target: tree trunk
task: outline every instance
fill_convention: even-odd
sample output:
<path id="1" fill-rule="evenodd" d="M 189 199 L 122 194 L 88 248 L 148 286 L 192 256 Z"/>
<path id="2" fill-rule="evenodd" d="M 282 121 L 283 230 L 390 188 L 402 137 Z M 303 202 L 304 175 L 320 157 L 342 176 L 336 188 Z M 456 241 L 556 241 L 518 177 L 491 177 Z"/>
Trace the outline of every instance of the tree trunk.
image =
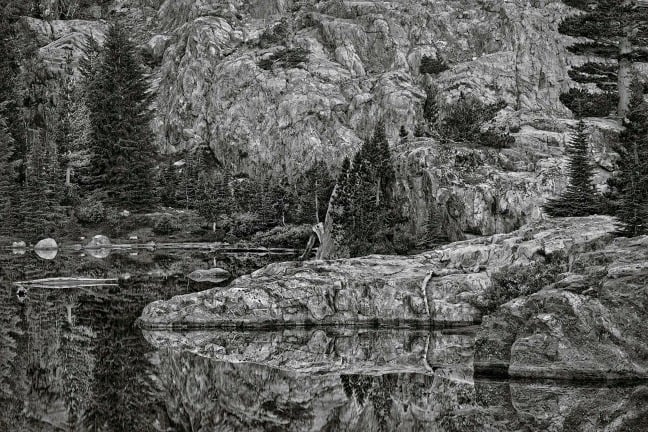
<path id="1" fill-rule="evenodd" d="M 619 45 L 619 60 L 618 83 L 618 95 L 619 97 L 617 113 L 622 120 L 626 115 L 628 111 L 631 97 L 632 67 L 632 63 L 630 59 L 630 55 L 632 52 L 632 46 L 628 37 L 623 37 Z"/>

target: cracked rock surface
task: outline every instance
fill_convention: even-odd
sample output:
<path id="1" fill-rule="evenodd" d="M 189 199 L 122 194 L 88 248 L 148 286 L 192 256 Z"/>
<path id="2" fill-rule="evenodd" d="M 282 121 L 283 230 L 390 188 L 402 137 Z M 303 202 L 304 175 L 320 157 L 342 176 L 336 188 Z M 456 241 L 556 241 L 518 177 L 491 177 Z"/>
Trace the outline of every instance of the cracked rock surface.
<path id="1" fill-rule="evenodd" d="M 413 256 L 376 256 L 338 260 L 276 263 L 234 280 L 229 286 L 175 297 L 167 301 L 158 301 L 148 305 L 143 311 L 140 322 L 144 328 L 255 327 L 278 325 L 430 325 L 434 323 L 466 324 L 480 321 L 485 291 L 491 286 L 491 272 L 507 266 L 522 265 L 541 260 L 547 255 L 559 250 L 567 254 L 577 254 L 611 241 L 614 224 L 610 217 L 589 217 L 576 219 L 560 219 L 532 224 L 510 234 L 502 234 L 449 244 L 429 252 Z"/>

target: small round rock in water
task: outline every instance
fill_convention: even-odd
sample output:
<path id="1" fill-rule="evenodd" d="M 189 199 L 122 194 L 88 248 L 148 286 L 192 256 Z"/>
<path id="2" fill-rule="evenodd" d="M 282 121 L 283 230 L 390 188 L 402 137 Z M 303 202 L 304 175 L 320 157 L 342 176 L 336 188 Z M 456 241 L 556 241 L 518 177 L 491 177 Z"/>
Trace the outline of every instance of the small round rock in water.
<path id="1" fill-rule="evenodd" d="M 89 255 L 93 257 L 102 259 L 108 257 L 110 254 L 110 249 L 111 243 L 110 239 L 106 236 L 102 235 L 95 235 L 91 240 L 85 247 Z"/>
<path id="2" fill-rule="evenodd" d="M 58 251 L 58 245 L 55 240 L 50 238 L 45 239 L 41 240 L 34 246 L 35 253 L 42 259 L 50 260 L 54 259 L 57 255 Z"/>

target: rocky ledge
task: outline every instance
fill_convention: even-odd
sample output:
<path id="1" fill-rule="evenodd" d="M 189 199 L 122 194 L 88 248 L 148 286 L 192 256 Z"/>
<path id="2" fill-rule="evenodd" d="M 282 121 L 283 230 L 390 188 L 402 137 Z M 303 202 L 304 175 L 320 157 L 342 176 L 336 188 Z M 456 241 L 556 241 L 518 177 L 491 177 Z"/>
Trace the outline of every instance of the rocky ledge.
<path id="1" fill-rule="evenodd" d="M 634 238 L 618 238 L 597 249 L 570 256 L 570 271 L 561 275 L 557 282 L 530 296 L 518 298 L 503 305 L 492 315 L 485 317 L 476 340 L 475 365 L 476 373 L 501 373 L 512 377 L 589 380 L 625 380 L 648 379 L 648 236 Z"/>
<path id="2" fill-rule="evenodd" d="M 235 280 L 228 286 L 175 297 L 168 301 L 158 301 L 146 306 L 139 323 L 149 329 L 241 327 L 257 327 L 297 325 L 411 325 L 466 324 L 480 322 L 494 273 L 502 268 L 521 266 L 535 262 L 541 262 L 557 252 L 572 256 L 603 248 L 612 241 L 613 221 L 607 217 L 591 217 L 576 219 L 563 219 L 534 223 L 514 232 L 453 243 L 425 253 L 413 256 L 373 256 L 341 260 L 275 263 Z M 570 285 L 560 289 L 566 292 Z"/>

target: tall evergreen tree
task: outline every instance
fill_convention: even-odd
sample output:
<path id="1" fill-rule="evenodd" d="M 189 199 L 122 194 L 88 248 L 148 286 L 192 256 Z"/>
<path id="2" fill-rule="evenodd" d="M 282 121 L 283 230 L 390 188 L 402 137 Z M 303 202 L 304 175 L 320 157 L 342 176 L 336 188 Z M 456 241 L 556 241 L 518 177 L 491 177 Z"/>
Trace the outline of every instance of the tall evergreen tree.
<path id="1" fill-rule="evenodd" d="M 639 235 L 648 234 L 648 165 L 645 161 L 648 161 L 648 105 L 644 100 L 641 92 L 634 92 L 624 130 L 620 137 L 620 144 L 617 149 L 620 156 L 619 165 L 619 174 L 617 183 L 620 188 L 618 206 L 616 215 L 621 224 L 620 234 L 630 237 Z"/>
<path id="2" fill-rule="evenodd" d="M 345 162 L 334 193 L 333 205 L 336 210 L 334 220 L 341 234 L 334 236 L 340 241 L 344 241 L 352 257 L 371 253 L 386 253 L 393 252 L 394 238 L 397 226 L 404 222 L 400 209 L 400 203 L 394 199 L 392 192 L 395 181 L 395 173 L 383 124 L 379 122 L 371 139 L 367 140 L 355 155 L 352 163 Z"/>
<path id="3" fill-rule="evenodd" d="M 0 115 L 0 219 L 2 222 L 0 225 L 0 234 L 11 234 L 17 230 L 17 218 L 16 211 L 17 204 L 15 200 L 16 196 L 16 190 L 15 171 L 12 164 L 12 160 L 14 140 L 10 134 L 5 119 Z"/>
<path id="4" fill-rule="evenodd" d="M 88 95 L 92 133 L 91 188 L 110 205 L 128 206 L 137 209 L 149 208 L 156 202 L 153 184 L 153 170 L 155 151 L 150 123 L 151 119 L 149 87 L 142 67 L 137 58 L 135 45 L 130 41 L 124 28 L 119 24 L 115 24 L 109 29 L 99 64 L 90 84 Z"/>
<path id="5" fill-rule="evenodd" d="M 19 162 L 18 167 L 18 182 L 22 183 L 24 179 L 24 167 L 20 162 L 24 161 L 26 150 L 26 129 L 25 125 L 23 103 L 27 86 L 24 84 L 29 81 L 24 75 L 29 72 L 29 67 L 21 68 L 21 63 L 28 59 L 35 58 L 35 53 L 37 48 L 35 40 L 31 35 L 26 36 L 19 31 L 15 23 L 21 16 L 29 15 L 34 6 L 34 1 L 0 0 L 0 114 L 6 119 L 8 130 L 14 141 L 14 152 L 12 159 Z"/>
<path id="6" fill-rule="evenodd" d="M 569 143 L 567 150 L 569 157 L 568 171 L 569 177 L 569 183 L 565 192 L 558 198 L 550 199 L 544 206 L 544 210 L 552 217 L 576 216 L 585 216 L 597 213 L 600 209 L 599 203 L 601 199 L 597 194 L 593 183 L 594 171 L 588 151 L 588 142 L 584 123 L 581 118 L 577 124 L 575 133 Z"/>
<path id="7" fill-rule="evenodd" d="M 37 240 L 41 238 L 53 236 L 63 220 L 63 210 L 60 205 L 62 197 L 62 181 L 58 167 L 58 158 L 53 137 L 44 129 L 33 128 L 28 130 L 28 144 L 29 148 L 25 165 L 25 184 L 23 188 L 20 210 L 23 233 L 31 240 Z"/>
<path id="8" fill-rule="evenodd" d="M 632 66 L 635 61 L 648 61 L 648 54 L 638 46 L 645 45 L 645 41 L 648 36 L 648 10 L 635 1 L 603 0 L 563 0 L 567 5 L 580 9 L 583 13 L 565 18 L 558 28 L 561 33 L 575 37 L 586 37 L 592 41 L 577 43 L 568 48 L 578 55 L 602 57 L 609 61 L 603 64 L 591 62 L 572 70 L 570 74 L 575 81 L 596 83 L 600 88 L 607 91 L 616 83 L 616 90 L 619 96 L 617 112 L 620 117 L 626 116 L 630 100 L 630 89 L 632 77 Z"/>

